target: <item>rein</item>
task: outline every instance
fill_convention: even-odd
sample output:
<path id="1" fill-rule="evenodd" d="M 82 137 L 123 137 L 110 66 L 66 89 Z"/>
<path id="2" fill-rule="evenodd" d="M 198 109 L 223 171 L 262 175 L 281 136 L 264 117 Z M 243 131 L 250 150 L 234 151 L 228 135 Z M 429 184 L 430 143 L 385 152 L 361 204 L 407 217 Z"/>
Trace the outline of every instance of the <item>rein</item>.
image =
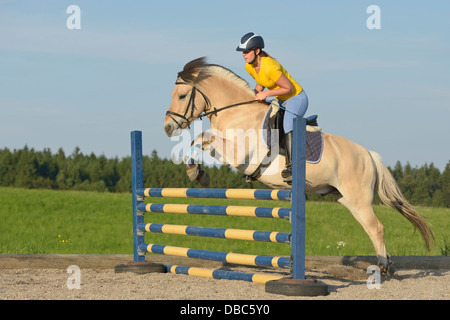
<path id="1" fill-rule="evenodd" d="M 170 111 L 165 112 L 177 125 L 180 130 L 182 126 L 172 115 L 179 117 L 187 121 L 188 128 L 190 128 L 191 121 L 186 117 L 190 108 L 190 119 L 194 120 L 194 110 L 196 110 L 195 103 L 196 92 L 198 91 L 203 97 L 205 101 L 206 105 L 205 110 L 211 109 L 211 103 L 208 97 L 199 89 L 195 86 L 191 86 L 193 87 L 191 95 L 186 109 L 184 115 Z M 215 115 L 219 112 L 227 109 L 251 103 L 260 102 L 257 100 L 252 100 L 238 103 L 223 107 L 218 109 L 215 107 L 213 111 L 203 111 L 197 118 L 201 119 L 206 116 Z M 183 84 L 184 86 L 189 84 L 186 82 L 175 82 L 175 85 Z"/>

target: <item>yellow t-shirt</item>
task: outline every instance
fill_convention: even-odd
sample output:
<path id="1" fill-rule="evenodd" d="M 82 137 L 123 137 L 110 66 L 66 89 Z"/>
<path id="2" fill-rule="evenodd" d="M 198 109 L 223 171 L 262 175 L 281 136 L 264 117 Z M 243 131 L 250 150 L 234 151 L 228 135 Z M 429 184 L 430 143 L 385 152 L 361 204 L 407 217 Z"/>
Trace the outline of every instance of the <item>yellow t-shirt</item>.
<path id="1" fill-rule="evenodd" d="M 262 86 L 271 90 L 279 88 L 276 82 L 283 73 L 287 78 L 293 85 L 293 92 L 287 95 L 277 96 L 276 98 L 283 101 L 288 99 L 299 94 L 303 90 L 301 86 L 295 81 L 278 61 L 271 57 L 261 57 L 261 64 L 259 73 L 258 74 L 252 64 L 246 64 L 245 68 L 250 75 L 254 78 L 257 83 Z"/>

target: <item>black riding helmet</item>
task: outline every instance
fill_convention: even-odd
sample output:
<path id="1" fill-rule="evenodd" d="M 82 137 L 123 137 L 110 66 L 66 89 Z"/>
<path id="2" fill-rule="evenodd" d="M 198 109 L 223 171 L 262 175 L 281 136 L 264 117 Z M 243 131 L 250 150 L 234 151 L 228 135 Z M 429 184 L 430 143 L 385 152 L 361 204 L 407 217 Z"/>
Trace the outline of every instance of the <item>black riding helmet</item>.
<path id="1" fill-rule="evenodd" d="M 264 48 L 264 43 L 263 39 L 260 35 L 253 32 L 249 32 L 242 37 L 239 45 L 236 49 L 236 51 L 240 51 L 251 50 L 258 48 Z"/>

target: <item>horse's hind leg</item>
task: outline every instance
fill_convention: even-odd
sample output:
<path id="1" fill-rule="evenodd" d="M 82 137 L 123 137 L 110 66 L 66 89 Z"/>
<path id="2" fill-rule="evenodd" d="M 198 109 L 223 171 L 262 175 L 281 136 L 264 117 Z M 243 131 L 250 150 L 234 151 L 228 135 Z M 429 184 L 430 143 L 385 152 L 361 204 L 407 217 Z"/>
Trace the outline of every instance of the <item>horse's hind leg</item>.
<path id="1" fill-rule="evenodd" d="M 375 249 L 378 261 L 378 265 L 383 273 L 393 273 L 394 269 L 392 263 L 389 258 L 390 258 L 386 251 L 384 237 L 384 227 L 378 219 L 375 214 L 372 207 L 372 198 L 363 200 L 363 201 L 354 199 L 351 201 L 344 196 L 337 199 L 342 204 L 349 209 L 354 217 L 361 225 L 369 236 Z M 361 192 L 359 192 L 359 196 L 361 196 Z"/>

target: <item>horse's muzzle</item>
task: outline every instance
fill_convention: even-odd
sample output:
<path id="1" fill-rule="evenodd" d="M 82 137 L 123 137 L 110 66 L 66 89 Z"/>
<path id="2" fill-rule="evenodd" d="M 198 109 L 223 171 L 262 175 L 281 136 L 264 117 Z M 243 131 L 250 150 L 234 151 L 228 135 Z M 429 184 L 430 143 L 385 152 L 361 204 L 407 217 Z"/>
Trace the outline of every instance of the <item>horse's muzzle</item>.
<path id="1" fill-rule="evenodd" d="M 172 136 L 172 134 L 176 127 L 175 126 L 173 123 L 169 123 L 172 121 L 169 120 L 168 122 L 164 124 L 164 130 L 167 136 L 170 137 Z"/>
<path id="2" fill-rule="evenodd" d="M 181 134 L 182 129 L 183 129 L 187 126 L 185 121 L 183 120 L 178 120 L 176 121 L 172 118 L 167 117 L 164 124 L 164 130 L 166 134 L 168 137 L 177 136 Z"/>

